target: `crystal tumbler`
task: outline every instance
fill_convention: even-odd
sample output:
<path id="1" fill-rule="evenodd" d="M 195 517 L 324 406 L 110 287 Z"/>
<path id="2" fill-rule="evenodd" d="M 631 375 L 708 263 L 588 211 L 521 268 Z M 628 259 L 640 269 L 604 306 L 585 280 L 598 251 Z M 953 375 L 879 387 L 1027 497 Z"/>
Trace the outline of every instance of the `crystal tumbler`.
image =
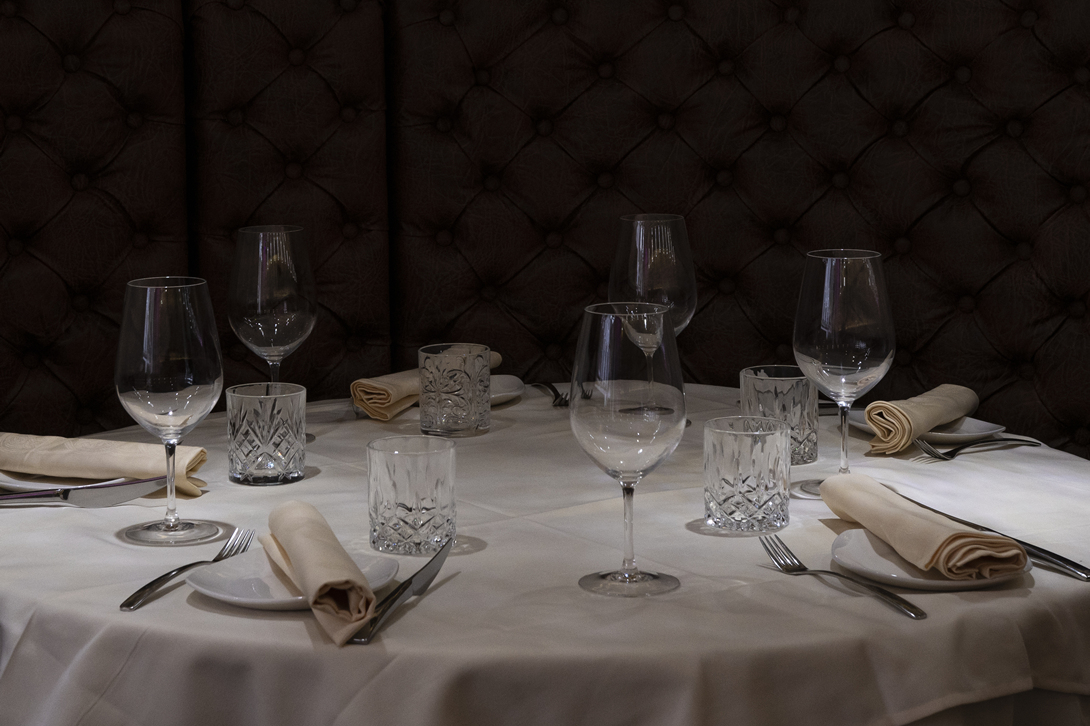
<path id="1" fill-rule="evenodd" d="M 371 441 L 367 448 L 369 493 L 370 540 L 373 550 L 410 555 L 436 553 L 455 533 L 455 501 L 454 496 L 455 446 L 453 441 L 425 436 L 394 436 Z"/>
<path id="2" fill-rule="evenodd" d="M 229 441 L 228 449 L 229 479 L 234 482 L 252 485 L 277 485 L 301 480 L 304 476 L 306 431 L 305 426 L 306 388 L 300 385 L 288 383 L 256 383 L 238 385 L 228 389 L 226 395 Z"/>
<path id="3" fill-rule="evenodd" d="M 420 428 L 422 433 L 450 437 L 465 437 L 486 433 L 490 427 L 490 349 L 483 345 L 456 343 L 446 343 L 426 346 L 419 349 L 418 355 L 420 384 Z"/>
<path id="4" fill-rule="evenodd" d="M 790 476 L 789 426 L 778 419 L 739 416 L 713 419 L 704 424 L 704 441 L 705 523 L 729 533 L 758 534 L 777 531 L 787 526 Z"/>
<path id="5" fill-rule="evenodd" d="M 815 462 L 818 454 L 817 437 L 818 409 L 817 389 L 813 381 L 807 378 L 799 367 L 783 365 L 767 365 L 743 369 L 740 373 L 741 411 L 743 416 L 767 417 L 786 421 L 791 429 L 791 465 L 800 465 Z"/>

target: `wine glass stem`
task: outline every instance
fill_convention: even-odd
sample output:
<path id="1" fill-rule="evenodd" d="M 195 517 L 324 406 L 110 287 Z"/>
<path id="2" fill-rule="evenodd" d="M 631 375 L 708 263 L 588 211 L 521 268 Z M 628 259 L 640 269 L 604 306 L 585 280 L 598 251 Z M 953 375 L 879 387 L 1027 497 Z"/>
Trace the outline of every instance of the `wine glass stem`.
<path id="1" fill-rule="evenodd" d="M 271 378 L 271 382 L 279 382 L 279 377 L 280 361 L 269 361 L 270 370 Z"/>
<path id="2" fill-rule="evenodd" d="M 177 442 L 172 441 L 168 442 L 164 442 L 166 452 L 167 466 L 167 508 L 163 525 L 166 530 L 173 530 L 178 527 L 180 519 L 176 511 L 175 478 L 175 470 L 176 450 Z"/>
<path id="3" fill-rule="evenodd" d="M 841 432 L 841 449 L 839 474 L 846 474 L 850 473 L 848 462 L 848 416 L 851 406 L 851 402 L 838 402 L 838 408 Z"/>
<path id="4" fill-rule="evenodd" d="M 621 481 L 624 510 L 624 534 L 625 538 L 624 553 L 624 558 L 621 570 L 626 576 L 635 576 L 639 572 L 635 562 L 634 549 L 633 521 L 634 505 L 634 484 Z"/>

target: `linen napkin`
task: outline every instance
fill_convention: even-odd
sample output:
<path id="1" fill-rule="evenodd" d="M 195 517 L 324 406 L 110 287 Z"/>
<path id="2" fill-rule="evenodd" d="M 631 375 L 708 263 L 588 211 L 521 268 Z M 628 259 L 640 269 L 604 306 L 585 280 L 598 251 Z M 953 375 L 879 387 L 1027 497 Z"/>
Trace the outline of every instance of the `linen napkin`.
<path id="1" fill-rule="evenodd" d="M 0 433 L 0 470 L 47 476 L 99 479 L 127 478 L 140 479 L 162 476 L 166 474 L 166 457 L 163 445 L 81 438 L 70 439 L 56 436 L 39 436 L 11 433 Z M 198 497 L 205 482 L 190 478 L 207 460 L 207 451 L 200 447 L 177 446 L 175 457 L 175 487 L 178 494 L 190 497 Z"/>
<path id="2" fill-rule="evenodd" d="M 980 402 L 975 392 L 968 388 L 951 384 L 942 384 L 934 389 L 909 399 L 897 401 L 874 401 L 865 408 L 866 421 L 876 434 L 870 445 L 872 453 L 893 454 L 908 448 L 917 437 L 932 430 L 936 426 L 953 421 L 974 412 Z"/>
<path id="3" fill-rule="evenodd" d="M 418 369 L 415 368 L 368 379 L 358 379 L 351 384 L 350 389 L 354 404 L 362 409 L 374 420 L 388 421 L 399 413 L 415 404 L 418 400 L 420 391 Z M 500 365 L 502 358 L 499 353 L 491 350 L 489 366 L 493 369 Z"/>
<path id="4" fill-rule="evenodd" d="M 342 546 L 324 518 L 313 505 L 299 501 L 288 501 L 276 507 L 269 516 L 270 533 L 260 536 L 259 540 L 272 563 L 283 572 L 306 598 L 320 626 L 338 646 L 342 645 L 373 615 L 376 599 L 364 575 Z"/>
<path id="5" fill-rule="evenodd" d="M 903 558 L 922 570 L 934 569 L 948 578 L 956 580 L 983 579 L 1023 571 L 1028 557 L 1019 544 L 1002 535 L 974 530 L 916 505 L 893 492 L 869 476 L 858 474 L 833 475 L 822 483 L 820 489 L 822 499 L 837 516 L 849 522 L 856 522 L 887 543 Z"/>

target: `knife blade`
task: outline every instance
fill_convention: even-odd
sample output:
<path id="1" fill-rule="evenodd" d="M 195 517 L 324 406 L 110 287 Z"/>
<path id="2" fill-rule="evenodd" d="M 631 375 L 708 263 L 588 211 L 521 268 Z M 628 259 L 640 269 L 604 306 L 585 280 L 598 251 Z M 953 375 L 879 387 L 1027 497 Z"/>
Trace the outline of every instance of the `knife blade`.
<path id="1" fill-rule="evenodd" d="M 1090 582 L 1090 568 L 1053 552 L 1002 533 L 994 529 L 962 519 L 920 502 L 890 487 L 891 491 L 920 507 L 981 532 L 988 532 L 1002 536 L 1012 540 L 1022 546 L 1028 555 L 1035 560 L 1049 565 L 1067 575 L 1083 581 Z"/>
<path id="2" fill-rule="evenodd" d="M 382 626 L 397 609 L 411 597 L 423 595 L 438 574 L 452 547 L 455 538 L 451 537 L 432 559 L 378 603 L 371 619 L 347 642 L 357 644 L 368 644 Z"/>
<path id="3" fill-rule="evenodd" d="M 101 508 L 116 505 L 152 493 L 166 486 L 166 476 L 147 479 L 111 482 L 73 487 L 48 489 L 0 495 L 0 506 L 52 503 L 63 503 L 86 508 Z"/>

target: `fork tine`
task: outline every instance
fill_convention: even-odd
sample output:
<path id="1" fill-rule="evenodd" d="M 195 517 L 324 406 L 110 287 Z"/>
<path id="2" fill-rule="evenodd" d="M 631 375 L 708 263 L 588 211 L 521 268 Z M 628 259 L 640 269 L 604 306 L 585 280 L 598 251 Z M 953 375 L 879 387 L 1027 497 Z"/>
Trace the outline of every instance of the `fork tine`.
<path id="1" fill-rule="evenodd" d="M 773 544 L 769 543 L 769 538 L 762 536 L 759 540 L 767 555 L 769 556 L 776 568 L 782 571 L 784 567 L 779 555 Z"/>
<path id="2" fill-rule="evenodd" d="M 921 439 L 917 438 L 914 441 L 918 448 L 926 454 L 934 458 L 945 460 L 951 460 L 953 457 L 943 453 L 934 448 L 927 442 Z"/>
<path id="3" fill-rule="evenodd" d="M 772 538 L 789 564 L 794 567 L 805 567 L 802 563 L 778 536 L 779 535 L 772 535 Z"/>

